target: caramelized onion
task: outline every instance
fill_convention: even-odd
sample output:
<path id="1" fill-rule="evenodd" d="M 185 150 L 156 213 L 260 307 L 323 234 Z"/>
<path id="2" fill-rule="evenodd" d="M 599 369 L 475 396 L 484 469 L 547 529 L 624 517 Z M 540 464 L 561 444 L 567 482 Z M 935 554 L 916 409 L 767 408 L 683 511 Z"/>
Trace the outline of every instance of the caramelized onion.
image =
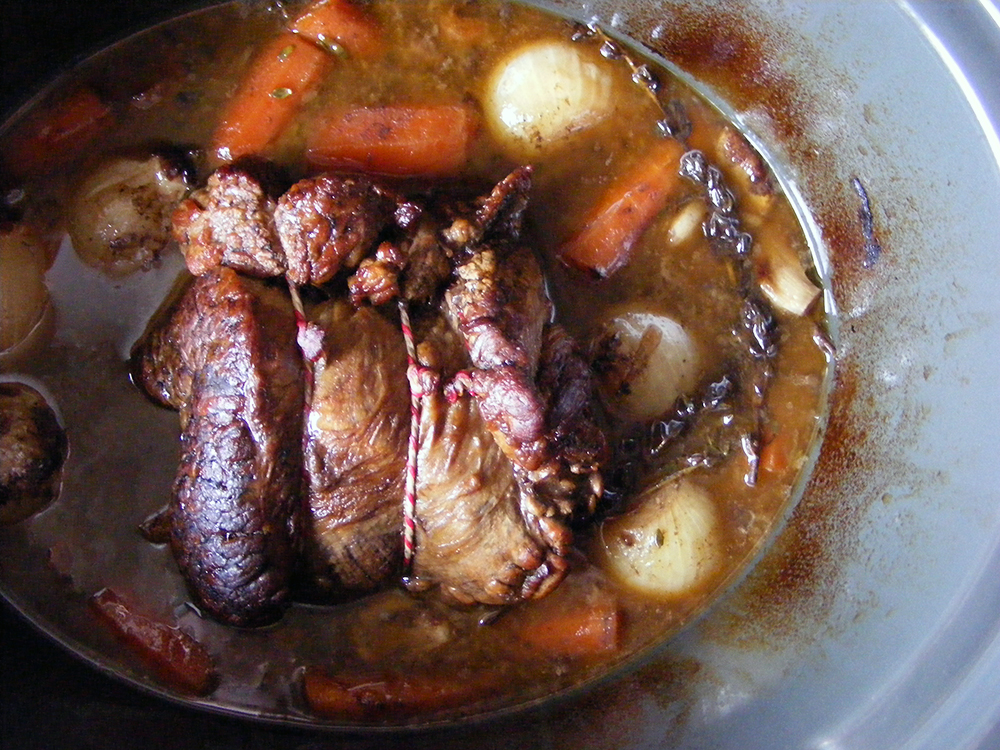
<path id="1" fill-rule="evenodd" d="M 682 478 L 659 485 L 639 497 L 635 509 L 605 522 L 601 529 L 604 567 L 624 584 L 645 593 L 658 596 L 681 595 L 704 583 L 717 568 L 720 561 L 720 544 L 717 512 L 712 499 L 705 491 L 687 479 Z"/>

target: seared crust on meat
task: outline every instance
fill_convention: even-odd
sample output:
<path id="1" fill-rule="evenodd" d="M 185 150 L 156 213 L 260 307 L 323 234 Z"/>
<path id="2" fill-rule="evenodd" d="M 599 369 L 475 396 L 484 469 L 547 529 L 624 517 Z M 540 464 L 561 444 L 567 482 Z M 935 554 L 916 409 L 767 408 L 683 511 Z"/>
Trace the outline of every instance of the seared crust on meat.
<path id="1" fill-rule="evenodd" d="M 323 333 L 322 353 L 315 366 L 315 382 L 306 420 L 304 449 L 310 513 L 307 552 L 314 582 L 320 593 L 338 594 L 373 590 L 399 571 L 402 555 L 402 502 L 408 438 L 410 430 L 410 405 L 406 382 L 406 354 L 401 331 L 369 306 L 355 311 L 344 301 L 323 303 L 309 318 Z"/>
<path id="2" fill-rule="evenodd" d="M 542 437 L 544 430 L 545 406 L 533 384 L 541 348 L 542 331 L 551 314 L 551 305 L 545 293 L 542 271 L 533 253 L 527 248 L 519 247 L 513 250 L 480 246 L 469 261 L 456 268 L 456 279 L 446 291 L 447 310 L 455 328 L 462 334 L 473 365 L 473 392 L 478 394 L 483 415 L 492 430 L 499 433 L 510 450 L 518 454 L 517 461 L 530 466 L 535 462 L 530 445 Z"/>
<path id="3" fill-rule="evenodd" d="M 395 198 L 365 175 L 324 174 L 302 180 L 291 187 L 278 201 L 274 219 L 286 258 L 288 280 L 297 285 L 322 284 L 330 280 L 341 267 L 354 268 L 371 249 L 382 230 L 392 219 L 396 204 Z"/>
<path id="4" fill-rule="evenodd" d="M 520 243 L 521 222 L 530 186 L 530 172 L 522 168 L 512 173 L 480 201 L 472 219 L 459 217 L 443 233 L 447 241 L 461 242 L 452 252 L 463 261 L 455 268 L 455 277 L 445 293 L 446 310 L 454 328 L 461 333 L 473 365 L 468 378 L 484 419 L 530 491 L 525 493 L 525 519 L 544 527 L 552 515 L 563 517 L 592 512 L 603 487 L 598 469 L 607 456 L 605 438 L 596 421 L 596 394 L 590 369 L 565 331 L 550 324 L 553 309 L 545 291 L 543 271 L 533 253 Z"/>
<path id="5" fill-rule="evenodd" d="M 280 246 L 274 222 L 275 200 L 275 179 L 262 164 L 248 160 L 242 160 L 219 168 L 209 176 L 206 187 L 180 203 L 173 216 L 173 233 L 182 250 L 191 273 L 201 275 L 224 265 L 251 276 L 262 278 L 282 275 L 286 269 L 285 256 Z"/>
<path id="6" fill-rule="evenodd" d="M 281 291 L 221 267 L 195 280 L 177 305 L 164 328 L 147 338 L 139 353 L 143 362 L 167 364 L 140 368 L 141 374 L 155 376 L 142 384 L 153 395 L 180 409 L 182 456 L 174 487 L 170 516 L 170 546 L 198 606 L 225 623 L 244 626 L 265 624 L 278 618 L 287 599 L 296 556 L 301 516 L 301 443 L 305 377 L 295 340 L 296 325 L 291 303 Z"/>
<path id="7" fill-rule="evenodd" d="M 509 604 L 543 595 L 560 583 L 569 565 L 565 555 L 571 536 L 569 529 L 554 521 L 551 529 L 542 530 L 522 515 L 522 489 L 514 467 L 489 431 L 474 398 L 466 394 L 450 400 L 439 386 L 422 395 L 417 473 L 416 544 L 412 573 L 417 584 L 437 583 L 445 595 L 461 603 Z M 422 364 L 441 374 L 444 382 L 468 361 L 460 338 L 444 323 L 431 328 L 417 350 Z"/>

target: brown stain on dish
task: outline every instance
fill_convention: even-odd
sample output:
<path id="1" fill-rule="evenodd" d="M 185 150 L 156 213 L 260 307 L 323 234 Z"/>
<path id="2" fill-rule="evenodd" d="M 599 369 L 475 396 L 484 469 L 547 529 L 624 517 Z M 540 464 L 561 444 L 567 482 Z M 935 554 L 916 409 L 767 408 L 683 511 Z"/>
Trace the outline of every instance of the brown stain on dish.
<path id="1" fill-rule="evenodd" d="M 777 63 L 789 47 L 808 58 L 808 41 L 794 38 L 788 31 L 770 26 L 766 18 L 748 18 L 747 11 L 714 6 L 710 9 L 673 8 L 667 20 L 659 10 L 635 19 L 635 38 L 680 68 L 722 93 L 729 104 L 738 110 L 765 116 L 767 123 L 806 183 L 822 184 L 822 188 L 809 191 L 822 202 L 812 207 L 836 267 L 834 287 L 855 288 L 858 273 L 867 273 L 868 252 L 859 213 L 860 204 L 852 179 L 864 180 L 864 175 L 844 175 L 830 185 L 830 177 L 838 174 L 839 156 L 828 143 L 815 140 L 815 125 L 827 114 L 813 93 Z M 877 200 L 872 200 L 876 210 L 872 229 L 880 243 L 888 228 L 878 225 Z M 847 76 L 834 76 L 835 85 L 849 95 L 853 86 Z"/>
<path id="2" fill-rule="evenodd" d="M 838 371 L 838 386 L 831 396 L 830 415 L 822 450 L 804 495 L 772 548 L 733 595 L 731 600 L 708 625 L 709 636 L 741 647 L 759 649 L 775 648 L 825 634 L 833 625 L 829 617 L 844 574 L 843 564 L 858 537 L 859 527 L 874 498 L 861 495 L 850 499 L 833 497 L 834 485 L 853 485 L 852 477 L 863 477 L 877 458 L 865 453 L 866 429 L 852 415 L 859 393 L 859 373 L 847 365 Z"/>
<path id="3" fill-rule="evenodd" d="M 773 28 L 764 35 L 747 26 L 746 14 L 723 8 L 714 8 L 710 11 L 676 8 L 668 24 L 648 18 L 639 22 L 649 30 L 640 38 L 655 51 L 701 81 L 727 92 L 729 102 L 740 110 L 764 106 L 769 112 L 793 114 L 801 105 L 802 101 L 798 86 L 770 61 L 778 57 L 776 46 L 784 41 L 776 38 Z M 789 142 L 800 139 L 805 130 L 803 119 L 787 115 L 776 120 L 777 132 L 782 141 Z"/>

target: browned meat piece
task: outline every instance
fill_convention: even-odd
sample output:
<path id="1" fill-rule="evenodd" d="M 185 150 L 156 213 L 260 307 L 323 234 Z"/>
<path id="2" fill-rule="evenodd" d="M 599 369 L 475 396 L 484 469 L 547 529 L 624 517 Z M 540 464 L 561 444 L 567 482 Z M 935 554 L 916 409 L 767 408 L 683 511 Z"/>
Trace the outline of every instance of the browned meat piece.
<path id="1" fill-rule="evenodd" d="M 544 432 L 546 407 L 534 383 L 544 326 L 551 316 L 551 306 L 545 291 L 542 270 L 532 251 L 519 245 L 520 223 L 530 184 L 530 172 L 521 169 L 510 175 L 481 200 L 473 220 L 458 217 L 444 233 L 447 242 L 461 242 L 454 252 L 463 260 L 455 268 L 455 279 L 445 292 L 446 308 L 453 327 L 462 334 L 474 368 L 470 373 L 472 390 L 477 396 L 484 418 L 511 457 L 528 468 L 535 468 L 539 462 L 538 443 Z M 481 242 L 482 238 L 491 232 L 492 242 Z"/>
<path id="2" fill-rule="evenodd" d="M 537 523 L 529 527 L 521 513 L 522 491 L 512 464 L 490 433 L 473 398 L 465 394 L 451 402 L 439 387 L 422 396 L 417 474 L 416 546 L 412 573 L 418 583 L 438 583 L 446 595 L 462 603 L 509 604 L 546 594 L 565 576 L 567 561 L 563 556 L 572 537 L 569 530 L 554 519 L 543 529 Z M 447 377 L 468 364 L 460 339 L 440 324 L 418 347 L 420 362 Z"/>
<path id="3" fill-rule="evenodd" d="M 359 308 L 365 299 L 373 305 L 381 305 L 398 297 L 400 293 L 398 281 L 399 271 L 397 267 L 389 263 L 373 258 L 367 258 L 362 261 L 357 270 L 347 281 L 352 302 Z"/>
<path id="4" fill-rule="evenodd" d="M 351 299 L 355 306 L 360 307 L 363 301 L 368 300 L 371 304 L 380 305 L 400 296 L 399 279 L 400 270 L 406 265 L 406 259 L 401 249 L 393 242 L 382 242 L 376 252 L 374 258 L 364 258 L 356 271 L 347 281 Z"/>
<path id="5" fill-rule="evenodd" d="M 535 489 L 525 507 L 527 521 L 541 523 L 554 512 L 562 516 L 593 509 L 602 487 L 597 469 L 606 452 L 603 435 L 593 418 L 594 389 L 588 368 L 563 330 L 548 335 L 546 352 L 542 351 L 543 334 L 552 314 L 540 265 L 531 251 L 520 244 L 521 220 L 530 187 L 530 171 L 516 170 L 481 200 L 472 220 L 459 217 L 444 233 L 447 242 L 462 241 L 455 254 L 462 259 L 444 296 L 453 327 L 461 333 L 474 367 L 469 374 L 470 391 L 476 396 L 483 418 L 521 475 Z"/>
<path id="6" fill-rule="evenodd" d="M 599 467 L 608 459 L 608 448 L 605 434 L 599 425 L 594 374 L 569 334 L 559 325 L 546 326 L 537 381 L 538 388 L 547 406 L 545 433 L 546 459 L 538 468 L 528 474 L 539 494 L 546 497 L 549 507 L 559 507 L 565 514 L 592 513 L 604 489 Z M 535 509 L 534 514 L 542 515 L 545 509 Z"/>
<path id="7" fill-rule="evenodd" d="M 542 270 L 532 251 L 523 247 L 507 252 L 482 245 L 470 260 L 455 269 L 456 279 L 447 290 L 446 297 L 449 313 L 455 325 L 463 333 L 474 366 L 485 370 L 508 366 L 518 367 L 533 379 L 541 347 L 542 329 L 551 316 L 552 308 L 545 291 Z"/>
<path id="8" fill-rule="evenodd" d="M 474 367 L 471 373 L 472 392 L 477 395 L 484 418 L 513 460 L 529 469 L 537 467 L 539 444 L 545 428 L 545 406 L 534 383 L 544 327 L 553 311 L 546 293 L 542 270 L 532 251 L 520 244 L 521 220 L 530 187 L 530 170 L 521 167 L 498 184 L 489 195 L 479 201 L 472 219 L 459 217 L 442 233 L 458 259 L 454 280 L 445 292 L 446 308 L 453 327 L 461 332 Z"/>
<path id="9" fill-rule="evenodd" d="M 282 275 L 286 269 L 286 261 L 278 239 L 274 221 L 275 201 L 274 178 L 261 166 L 254 162 L 241 161 L 221 167 L 209 176 L 206 187 L 180 203 L 173 216 L 173 233 L 183 251 L 189 270 L 197 276 L 223 265 L 260 278 Z"/>
<path id="10" fill-rule="evenodd" d="M 527 208 L 532 182 L 532 167 L 523 166 L 514 170 L 487 195 L 479 200 L 476 212 L 476 222 L 481 229 L 482 236 L 488 240 L 493 234 L 505 240 L 520 237 L 524 212 Z"/>
<path id="11" fill-rule="evenodd" d="M 41 394 L 27 384 L 12 382 L 0 382 L 0 524 L 10 524 L 23 520 L 48 505 L 56 496 L 60 488 L 61 469 L 67 454 L 67 442 L 65 433 L 59 424 L 53 411 Z"/>
<path id="12" fill-rule="evenodd" d="M 471 207 L 460 203 L 446 208 L 454 220 L 451 225 L 443 230 L 442 235 L 453 251 L 460 256 L 463 250 L 496 240 L 503 242 L 516 242 L 521 233 L 524 212 L 527 207 L 532 183 L 532 167 L 523 166 L 516 169 L 496 185 L 489 194 L 480 198 Z"/>
<path id="13" fill-rule="evenodd" d="M 279 199 L 274 220 L 287 261 L 287 274 L 290 281 L 298 285 L 326 283 L 343 267 L 355 268 L 373 246 L 379 234 L 392 219 L 397 205 L 396 199 L 366 176 L 353 175 L 325 174 L 300 181 Z"/>
<path id="14" fill-rule="evenodd" d="M 535 444 L 544 434 L 545 405 L 534 384 L 541 344 L 542 331 L 551 314 L 551 306 L 545 293 L 543 277 L 539 264 L 530 250 L 522 247 L 507 253 L 488 247 L 481 247 L 469 261 L 456 269 L 456 279 L 446 292 L 447 309 L 454 326 L 462 334 L 474 368 L 471 373 L 473 393 L 477 395 L 484 418 L 515 460 L 533 469 L 537 462 Z"/>
<path id="15" fill-rule="evenodd" d="M 290 300 L 278 290 L 222 267 L 195 279 L 162 328 L 154 330 L 138 348 L 142 384 L 150 394 L 180 408 L 182 460 L 175 482 L 170 514 L 172 551 L 198 605 L 222 622 L 238 625 L 260 625 L 277 619 L 287 598 L 301 520 L 301 443 L 305 377 L 296 343 L 296 324 Z"/>
<path id="16" fill-rule="evenodd" d="M 376 305 L 389 301 L 401 295 L 411 302 L 427 303 L 436 297 L 443 283 L 452 274 L 452 262 L 438 240 L 436 226 L 432 221 L 426 221 L 416 226 L 413 236 L 397 243 L 382 242 L 373 258 L 366 258 L 360 264 L 356 273 L 348 279 L 352 301 L 357 305 L 366 300 Z"/>
<path id="17" fill-rule="evenodd" d="M 417 302 L 427 302 L 436 297 L 444 281 L 450 277 L 453 263 L 438 239 L 436 230 L 432 222 L 426 221 L 417 227 L 411 240 L 406 249 L 404 288 L 403 293 L 407 300 Z"/>
<path id="18" fill-rule="evenodd" d="M 606 455 L 607 447 L 604 433 L 597 424 L 594 373 L 566 330 L 558 325 L 551 325 L 546 327 L 537 382 L 540 390 L 549 406 L 546 423 L 546 433 L 555 452 L 577 473 L 592 472 Z"/>
<path id="19" fill-rule="evenodd" d="M 315 383 L 306 423 L 305 464 L 308 478 L 311 526 L 308 554 L 320 592 L 365 591 L 377 587 L 398 570 L 402 553 L 402 499 L 410 424 L 410 404 L 406 381 L 407 360 L 401 330 L 369 307 L 355 311 L 345 302 L 326 303 L 309 316 L 324 332 L 322 354 L 315 366 Z"/>

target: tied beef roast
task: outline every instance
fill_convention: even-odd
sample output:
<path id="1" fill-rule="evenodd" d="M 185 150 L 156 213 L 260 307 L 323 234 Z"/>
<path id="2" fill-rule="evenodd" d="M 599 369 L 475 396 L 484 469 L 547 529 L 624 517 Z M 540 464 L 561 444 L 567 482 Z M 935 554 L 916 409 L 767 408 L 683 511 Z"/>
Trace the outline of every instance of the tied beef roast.
<path id="1" fill-rule="evenodd" d="M 570 524 L 592 512 L 601 490 L 600 467 L 607 450 L 598 424 L 590 368 L 567 333 L 555 323 L 541 265 L 521 235 L 531 184 L 531 168 L 518 168 L 478 200 L 464 201 L 432 195 L 404 199 L 364 176 L 328 174 L 303 179 L 280 197 L 249 165 L 235 164 L 216 170 L 205 189 L 175 213 L 175 232 L 196 279 L 168 316 L 152 328 L 139 350 L 140 381 L 151 395 L 181 412 L 183 456 L 167 521 L 171 547 L 199 605 L 225 623 L 260 624 L 276 617 L 291 588 L 313 600 L 330 601 L 370 591 L 404 576 L 413 590 L 435 586 L 453 602 L 504 605 L 544 595 L 565 577 L 573 537 Z M 413 476 L 415 544 L 410 557 L 403 551 L 407 478 Z M 413 321 L 415 361 L 408 363 L 402 312 L 397 312 L 397 300 Z"/>
<path id="2" fill-rule="evenodd" d="M 410 428 L 410 403 L 406 380 L 407 359 L 401 330 L 369 306 L 356 310 L 346 301 L 334 300 L 322 304 L 309 314 L 311 322 L 322 334 L 322 348 L 314 366 L 314 383 L 306 420 L 304 448 L 307 477 L 310 532 L 307 536 L 309 563 L 317 593 L 336 594 L 372 590 L 398 574 L 402 557 L 402 503 L 407 450 Z"/>
<path id="3" fill-rule="evenodd" d="M 220 267 L 194 280 L 160 327 L 148 334 L 137 353 L 139 380 L 151 396 L 180 411 L 182 455 L 168 517 L 171 549 L 198 606 L 224 623 L 245 626 L 266 624 L 278 618 L 288 597 L 300 537 L 302 464 L 301 445 L 305 376 L 296 343 L 296 323 L 291 303 L 284 292 Z"/>
<path id="4" fill-rule="evenodd" d="M 416 541 L 412 573 L 415 587 L 434 583 L 450 598 L 461 603 L 504 605 L 544 595 L 562 580 L 569 565 L 563 554 L 570 539 L 568 528 L 556 523 L 559 533 L 540 534 L 522 513 L 524 488 L 519 481 L 514 465 L 494 438 L 475 399 L 467 393 L 456 396 L 446 392 L 447 382 L 470 363 L 460 336 L 442 319 L 423 335 L 418 351 L 420 363 L 433 376 L 423 378 L 417 470 Z"/>

